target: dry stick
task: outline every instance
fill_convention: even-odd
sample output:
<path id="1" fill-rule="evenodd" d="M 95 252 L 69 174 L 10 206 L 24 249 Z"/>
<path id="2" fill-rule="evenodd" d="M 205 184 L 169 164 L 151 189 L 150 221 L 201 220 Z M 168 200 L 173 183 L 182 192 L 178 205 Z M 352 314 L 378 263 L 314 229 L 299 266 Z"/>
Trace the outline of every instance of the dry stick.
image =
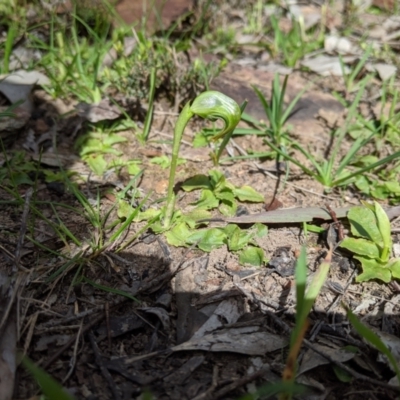
<path id="1" fill-rule="evenodd" d="M 90 331 L 88 335 L 95 357 L 96 362 L 103 376 L 107 382 L 112 393 L 114 399 L 116 400 L 120 400 L 121 398 L 119 394 L 116 386 L 110 373 L 104 364 L 97 344 L 95 340 L 94 335 L 92 331 Z"/>
<path id="2" fill-rule="evenodd" d="M 62 382 L 64 384 L 69 378 L 74 370 L 76 363 L 78 346 L 79 344 L 79 340 L 80 334 L 82 330 L 83 325 L 83 321 L 82 319 L 81 324 L 79 330 L 76 336 L 75 344 L 72 358 L 71 359 L 70 365 L 71 365 L 70 369 L 65 377 Z"/>
<path id="3" fill-rule="evenodd" d="M 231 391 L 236 389 L 257 379 L 262 377 L 265 373 L 266 371 L 262 368 L 256 372 L 241 379 L 235 381 L 219 390 L 219 391 L 215 392 L 212 397 L 208 397 L 204 400 L 215 400 L 223 397 Z"/>
<path id="4" fill-rule="evenodd" d="M 218 385 L 218 366 L 216 365 L 214 365 L 213 373 L 212 382 L 211 386 L 204 392 L 200 394 L 191 400 L 207 400 Z"/>
<path id="5" fill-rule="evenodd" d="M 33 188 L 30 188 L 26 193 L 24 207 L 21 219 L 21 225 L 20 229 L 19 236 L 15 252 L 15 256 L 13 272 L 17 272 L 18 269 L 21 256 L 21 252 L 24 241 L 26 229 L 27 227 L 27 220 L 29 213 L 29 211 L 30 201 L 33 194 Z"/>
<path id="6" fill-rule="evenodd" d="M 70 338 L 67 343 L 63 346 L 51 357 L 42 365 L 43 369 L 47 369 L 55 360 L 59 358 L 61 354 L 63 354 L 76 340 L 78 335 L 79 338 L 79 334 L 76 335 Z M 95 318 L 84 327 L 82 329 L 79 333 L 83 335 L 89 330 L 103 319 L 104 316 L 105 315 L 101 314 Z"/>

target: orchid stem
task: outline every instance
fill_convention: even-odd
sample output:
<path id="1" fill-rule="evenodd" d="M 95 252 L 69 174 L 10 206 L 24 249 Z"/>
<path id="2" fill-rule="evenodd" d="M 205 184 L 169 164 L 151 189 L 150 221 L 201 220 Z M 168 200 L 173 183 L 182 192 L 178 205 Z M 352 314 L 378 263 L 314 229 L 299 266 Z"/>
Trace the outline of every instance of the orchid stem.
<path id="1" fill-rule="evenodd" d="M 180 146 L 184 130 L 187 124 L 194 114 L 190 110 L 190 102 L 188 102 L 183 109 L 180 114 L 177 121 L 174 132 L 172 154 L 169 179 L 167 198 L 167 202 L 164 221 L 163 224 L 166 229 L 170 227 L 175 205 L 175 197 L 176 197 L 174 192 L 175 176 L 177 165 Z"/>

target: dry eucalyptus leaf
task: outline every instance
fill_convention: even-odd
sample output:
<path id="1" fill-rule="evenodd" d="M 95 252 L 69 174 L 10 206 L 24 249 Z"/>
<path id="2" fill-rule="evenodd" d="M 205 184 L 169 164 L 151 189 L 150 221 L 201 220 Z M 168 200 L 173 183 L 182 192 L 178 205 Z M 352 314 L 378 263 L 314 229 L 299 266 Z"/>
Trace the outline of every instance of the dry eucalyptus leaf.
<path id="1" fill-rule="evenodd" d="M 235 298 L 231 298 L 221 302 L 209 318 L 198 330 L 193 336 L 193 339 L 202 337 L 208 333 L 210 333 L 222 327 L 225 323 L 230 324 L 235 323 L 240 318 L 244 311 L 240 311 L 240 307 L 238 302 Z"/>
<path id="2" fill-rule="evenodd" d="M 328 364 L 331 362 L 311 349 L 307 349 L 305 353 L 298 373 L 299 375 L 304 373 L 319 366 Z M 345 362 L 352 359 L 357 354 L 338 348 L 334 348 L 322 345 L 316 343 L 312 346 L 327 355 L 337 362 Z"/>
<path id="3" fill-rule="evenodd" d="M 263 355 L 270 352 L 275 351 L 288 345 L 288 340 L 281 336 L 262 331 L 260 327 L 256 326 L 249 326 L 249 327 L 226 329 L 209 334 L 199 338 L 192 339 L 172 348 L 173 351 L 202 350 L 216 352 L 230 352 L 256 356 L 257 355 Z"/>
<path id="4" fill-rule="evenodd" d="M 12 104 L 16 103 L 19 101 L 23 101 L 19 107 L 27 111 L 31 112 L 33 108 L 33 103 L 30 95 L 33 87 L 36 85 L 44 85 L 50 83 L 49 79 L 42 73 L 35 71 L 18 70 L 6 75 L 0 75 L 0 92 L 3 93 Z"/>
<path id="5" fill-rule="evenodd" d="M 388 80 L 389 79 L 396 74 L 397 70 L 397 69 L 398 68 L 393 65 L 388 64 L 384 63 L 377 63 L 371 64 L 373 63 L 369 63 L 365 66 L 368 71 L 376 71 L 382 81 Z"/>
<path id="6" fill-rule="evenodd" d="M 64 167 L 72 165 L 75 161 L 79 160 L 79 158 L 75 156 L 71 155 L 65 155 L 53 153 L 47 152 L 49 153 L 36 154 L 32 154 L 32 159 L 39 162 L 44 165 L 46 165 L 52 167 L 60 167 L 60 166 Z"/>
<path id="7" fill-rule="evenodd" d="M 83 117 L 90 122 L 94 123 L 105 120 L 113 120 L 121 116 L 121 112 L 119 108 L 115 104 L 111 103 L 109 99 L 102 99 L 99 103 L 95 104 L 79 103 L 76 108 L 78 110 L 78 114 Z"/>
<path id="8" fill-rule="evenodd" d="M 337 76 L 342 76 L 343 74 L 342 68 L 339 57 L 328 56 L 324 55 L 321 55 L 316 57 L 302 61 L 300 65 L 307 67 L 312 71 L 322 76 L 328 76 L 332 75 Z M 344 57 L 343 60 L 345 62 L 349 62 L 354 61 L 357 57 Z M 346 74 L 350 72 L 350 70 L 346 65 L 344 68 Z"/>

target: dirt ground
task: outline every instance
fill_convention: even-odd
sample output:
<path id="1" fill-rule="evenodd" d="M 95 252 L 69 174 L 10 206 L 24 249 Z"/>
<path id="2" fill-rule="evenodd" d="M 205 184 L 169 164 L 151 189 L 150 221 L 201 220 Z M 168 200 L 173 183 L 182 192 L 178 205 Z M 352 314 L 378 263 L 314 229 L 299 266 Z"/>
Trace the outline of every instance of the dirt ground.
<path id="1" fill-rule="evenodd" d="M 78 209 L 82 207 L 70 191 L 49 185 L 40 180 L 32 195 L 43 217 L 24 212 L 24 208 L 15 205 L 13 195 L 0 188 L 0 269 L 11 275 L 17 263 L 21 266 L 17 281 L 17 295 L 12 312 L 17 321 L 18 350 L 54 377 L 77 399 L 189 399 L 194 400 L 237 399 L 269 383 L 280 381 L 286 361 L 289 336 L 294 323 L 295 307 L 294 267 L 301 246 L 306 245 L 310 278 L 328 250 L 324 236 L 305 232 L 299 224 L 270 225 L 267 236 L 257 241 L 269 261 L 262 269 L 239 266 L 238 257 L 223 247 L 206 254 L 195 248 L 178 248 L 169 246 L 163 236 L 144 231 L 121 253 L 109 248 L 98 254 L 90 254 L 90 243 L 97 231 L 83 216 L 60 205 L 64 204 Z M 400 338 L 399 293 L 397 287 L 378 282 L 356 283 L 354 279 L 360 268 L 348 255 L 336 250 L 327 281 L 310 315 L 310 326 L 298 362 L 298 382 L 307 388 L 307 393 L 295 396 L 300 399 L 394 399 L 398 394 L 393 379 L 394 373 L 380 355 L 357 335 L 346 318 L 342 303 L 346 304 L 365 322 L 381 334 Z M 310 85 L 289 121 L 295 138 L 316 153 L 324 154 L 329 145 L 331 125 L 342 121 L 345 112 L 342 105 L 329 93 L 342 83 L 331 77 L 317 77 L 295 70 L 290 77 L 287 93 L 288 101 L 306 86 Z M 127 159 L 140 159 L 145 169 L 137 188 L 145 195 L 152 189 L 151 202 L 165 197 L 169 171 L 149 162 L 152 155 L 170 155 L 171 145 L 156 143 L 156 139 L 171 138 L 176 115 L 162 100 L 155 103 L 155 116 L 149 142 L 142 146 L 130 131 L 123 133 L 129 140 L 129 146 L 123 143 L 119 146 Z M 89 169 L 76 155 L 74 148 L 76 137 L 71 126 L 63 122 L 56 122 L 58 151 L 65 160 L 65 167 L 89 178 L 81 186 L 82 192 L 95 203 L 100 192 L 100 211 L 103 216 L 112 211 L 109 220 L 113 220 L 116 187 L 129 183 L 129 176 L 111 174 L 102 178 L 92 175 Z M 351 187 L 326 192 L 323 186 L 301 172 L 299 168 L 291 167 L 288 183 L 279 186 L 277 197 L 284 208 L 318 206 L 339 207 L 357 205 L 365 198 Z M 249 102 L 246 112 L 259 120 L 266 117 L 250 85 L 255 85 L 268 95 L 274 73 L 232 61 L 212 83 L 211 88 L 222 91 L 240 103 L 246 98 Z M 274 196 L 277 181 L 274 160 L 223 162 L 220 168 L 229 181 L 238 186 L 249 185 L 265 196 L 266 202 Z M 177 177 L 179 181 L 214 168 L 208 156 L 209 149 L 193 149 L 190 143 L 197 129 L 207 123 L 197 121 L 187 128 L 180 156 L 188 161 L 178 168 Z M 26 370 L 19 366 L 16 373 L 13 399 L 38 399 L 39 388 Z M 267 150 L 262 138 L 254 136 L 237 136 L 227 149 L 240 156 L 248 150 Z M 84 245 L 79 247 L 71 241 L 63 242 L 47 221 L 65 225 Z M 37 108 L 44 110 L 40 117 L 28 122 L 35 127 L 54 111 L 43 99 L 43 93 L 37 89 Z M 197 198 L 196 192 L 186 193 L 180 191 L 176 207 L 184 209 Z M 242 204 L 248 214 L 265 212 L 265 204 Z M 132 223 L 125 238 L 132 237 L 143 229 L 144 223 Z M 10 148 L 19 150 L 26 141 L 26 129 Z M 399 222 L 392 223 L 393 243 L 399 243 Z M 49 285 L 48 280 L 63 264 L 65 268 Z M 22 187 L 20 194 L 24 199 L 29 197 L 29 187 Z M 35 239 L 35 244 L 20 237 L 21 232 Z M 364 98 L 365 109 L 372 109 L 375 105 Z M 392 351 L 399 358 L 398 343 L 394 341 Z M 70 263 L 58 256 L 59 252 L 69 255 Z M 345 143 L 341 151 L 346 154 L 350 142 Z M 41 249 L 41 244 L 55 251 L 50 253 Z M 129 294 L 131 298 L 116 294 L 118 290 Z M 51 200 L 53 205 L 39 203 Z"/>

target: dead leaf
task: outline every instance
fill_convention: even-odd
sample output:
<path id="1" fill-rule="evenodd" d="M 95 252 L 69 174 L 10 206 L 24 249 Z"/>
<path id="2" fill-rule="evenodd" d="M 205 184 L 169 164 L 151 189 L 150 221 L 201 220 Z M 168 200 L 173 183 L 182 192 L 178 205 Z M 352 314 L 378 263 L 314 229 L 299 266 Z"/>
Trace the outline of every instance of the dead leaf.
<path id="1" fill-rule="evenodd" d="M 330 221 L 332 217 L 330 213 L 326 209 L 318 207 L 306 207 L 304 208 L 289 208 L 276 210 L 272 211 L 227 218 L 217 218 L 216 221 L 223 221 L 227 223 L 248 224 L 257 223 L 274 224 L 289 223 L 310 222 L 315 219 L 318 220 Z M 400 210 L 400 206 L 386 208 L 385 210 L 390 220 L 399 215 Z M 342 208 L 335 208 L 333 210 L 338 218 L 345 218 L 351 207 L 346 207 Z M 213 219 L 209 219 L 208 221 L 213 221 Z"/>
<path id="2" fill-rule="evenodd" d="M 199 338 L 192 339 L 179 345 L 173 347 L 172 351 L 202 350 L 216 352 L 231 352 L 248 355 L 263 355 L 267 353 L 281 349 L 288 345 L 288 340 L 281 336 L 266 332 L 261 331 L 260 327 L 256 326 L 248 326 L 248 327 L 228 329 L 212 333 Z"/>
<path id="3" fill-rule="evenodd" d="M 169 333 L 170 325 L 170 318 L 168 312 L 164 309 L 160 307 L 143 307 L 139 309 L 146 312 L 157 316 L 163 326 L 164 330 Z"/>
<path id="4" fill-rule="evenodd" d="M 325 358 L 311 349 L 307 349 L 303 357 L 298 374 L 299 375 L 304 373 L 319 366 L 328 364 L 331 362 Z M 322 345 L 316 343 L 312 345 L 316 349 L 322 352 L 334 360 L 342 363 L 350 360 L 355 357 L 355 353 L 344 350 L 346 349 L 334 348 Z"/>
<path id="5" fill-rule="evenodd" d="M 53 167 L 61 167 L 59 166 L 65 167 L 71 165 L 80 158 L 73 155 L 65 155 L 48 152 L 40 154 L 33 154 L 31 155 L 32 159 L 41 163 L 41 164 Z"/>
<path id="6" fill-rule="evenodd" d="M 192 338 L 199 338 L 204 336 L 209 333 L 213 332 L 222 327 L 226 324 L 232 324 L 236 322 L 243 314 L 243 310 L 241 310 L 238 302 L 235 298 L 231 298 L 221 302 L 209 318 L 197 331 Z"/>
<path id="7" fill-rule="evenodd" d="M 79 103 L 76 107 L 79 115 L 83 117 L 90 122 L 94 123 L 105 120 L 113 120 L 121 116 L 121 112 L 119 107 L 114 104 L 108 99 L 102 99 L 99 103 L 95 104 Z"/>
<path id="8" fill-rule="evenodd" d="M 33 111 L 33 102 L 31 98 L 31 91 L 35 85 L 45 85 L 50 83 L 49 79 L 43 74 L 37 71 L 32 71 L 18 70 L 9 74 L 0 76 L 0 92 L 3 93 L 12 104 L 22 101 L 19 107 L 29 112 Z"/>
<path id="9" fill-rule="evenodd" d="M 393 65 L 388 64 L 384 63 L 368 63 L 364 66 L 367 70 L 368 71 L 376 71 L 381 80 L 384 81 L 389 79 L 396 74 L 398 68 Z"/>
<path id="10" fill-rule="evenodd" d="M 312 71 L 322 76 L 343 76 L 343 72 L 339 57 L 323 55 L 319 55 L 319 56 L 312 58 L 307 59 L 301 62 L 301 65 L 308 68 Z M 349 56 L 347 57 L 343 57 L 343 63 L 349 63 L 354 61 L 358 58 L 353 56 Z M 344 70 L 345 74 L 348 74 L 350 72 L 350 68 L 345 65 Z"/>

